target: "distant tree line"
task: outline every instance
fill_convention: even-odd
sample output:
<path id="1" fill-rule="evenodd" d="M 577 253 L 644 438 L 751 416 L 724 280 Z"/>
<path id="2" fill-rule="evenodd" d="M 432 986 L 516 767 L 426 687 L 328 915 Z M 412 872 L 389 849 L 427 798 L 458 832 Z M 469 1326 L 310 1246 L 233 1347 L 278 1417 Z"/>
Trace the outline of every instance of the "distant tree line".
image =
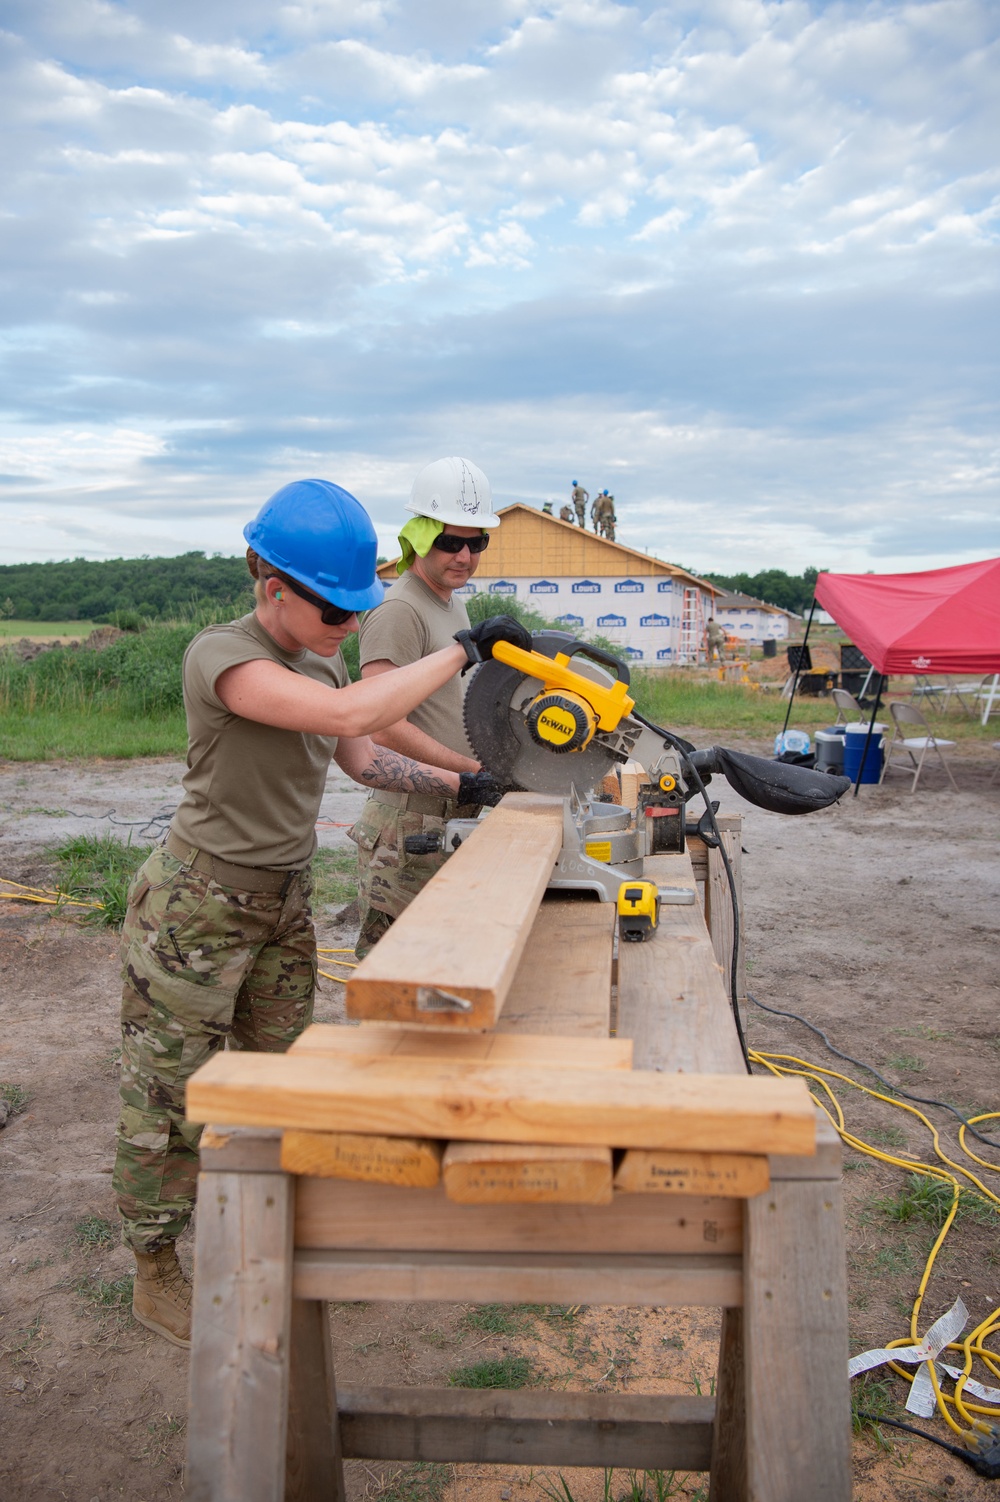
<path id="1" fill-rule="evenodd" d="M 251 607 L 251 580 L 244 557 L 209 556 L 197 550 L 175 557 L 91 561 L 82 559 L 54 562 L 0 565 L 0 607 L 7 618 L 52 621 L 86 620 L 99 623 L 116 620 L 120 615 L 138 616 L 149 622 L 185 618 L 207 606 L 232 604 L 239 612 Z"/>
<path id="2" fill-rule="evenodd" d="M 802 615 L 808 614 L 819 569 L 808 566 L 800 576 L 790 575 L 781 569 L 768 569 L 755 574 L 741 573 L 726 575 L 709 573 L 702 575 L 717 586 L 730 592 L 748 595 L 759 600 Z"/>

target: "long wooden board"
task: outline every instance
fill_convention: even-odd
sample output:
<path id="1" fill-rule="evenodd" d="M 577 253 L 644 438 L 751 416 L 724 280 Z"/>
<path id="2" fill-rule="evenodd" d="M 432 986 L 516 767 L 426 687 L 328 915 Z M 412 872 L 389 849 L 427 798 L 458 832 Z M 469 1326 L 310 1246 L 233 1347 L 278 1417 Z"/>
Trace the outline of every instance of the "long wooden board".
<path id="1" fill-rule="evenodd" d="M 609 1204 L 613 1196 L 612 1152 L 608 1147 L 504 1144 L 467 1142 L 449 1144 L 442 1161 L 442 1177 L 448 1199 L 461 1204 L 493 1204 L 518 1203 Z"/>
<path id="2" fill-rule="evenodd" d="M 668 1152 L 631 1149 L 625 1153 L 615 1174 L 614 1186 L 619 1192 L 657 1194 L 707 1194 L 743 1198 L 749 1198 L 766 1190 L 771 1182 L 768 1157 L 743 1154 Z"/>
<path id="3" fill-rule="evenodd" d="M 417 1022 L 458 1029 L 493 1028 L 506 999 L 562 841 L 563 800 L 536 794 L 509 794 L 493 809 L 395 922 L 346 983 L 346 1005 L 348 1017 Z"/>
<path id="4" fill-rule="evenodd" d="M 590 900 L 553 898 L 550 893 L 541 904 L 497 1026 L 500 1033 L 560 1034 L 607 1041 L 610 1027 L 614 927 L 617 920 L 614 905 Z"/>
<path id="5" fill-rule="evenodd" d="M 746 1071 L 723 978 L 699 906 L 664 905 L 660 906 L 658 926 L 651 937 L 642 943 L 621 945 L 619 956 L 618 1035 L 633 1038 L 637 1067 L 689 1074 L 730 1073 L 745 1076 Z M 646 876 L 661 886 L 695 886 L 689 856 L 681 854 L 653 856 L 646 861 Z"/>
<path id="6" fill-rule="evenodd" d="M 536 1389 L 504 1391 L 406 1387 L 353 1389 L 339 1394 L 339 1429 L 346 1457 L 408 1461 L 435 1461 L 658 1470 L 708 1470 L 715 1400 L 696 1396 L 547 1392 Z"/>
<path id="7" fill-rule="evenodd" d="M 615 1195 L 610 1205 L 506 1204 L 459 1205 L 448 1200 L 443 1185 L 430 1189 L 415 1189 L 306 1177 L 296 1181 L 295 1246 L 366 1251 L 439 1251 L 443 1253 L 631 1253 L 702 1253 L 718 1256 L 738 1252 L 742 1246 L 744 1207 L 740 1200 L 689 1196 Z"/>
<path id="8" fill-rule="evenodd" d="M 477 1141 L 548 1143 L 809 1155 L 815 1152 L 815 1113 L 804 1080 L 586 1069 L 537 1069 L 416 1059 L 335 1060 L 324 1057 L 221 1052 L 195 1073 L 187 1087 L 187 1118 L 200 1123 L 271 1125 L 323 1131 L 353 1131 Z"/>
<path id="9" fill-rule="evenodd" d="M 289 1048 L 289 1055 L 320 1055 L 343 1059 L 387 1057 L 470 1061 L 557 1068 L 631 1068 L 633 1048 L 631 1040 L 625 1039 L 508 1033 L 457 1033 L 401 1024 L 368 1022 L 354 1028 L 335 1024 L 312 1024 Z"/>
<path id="10" fill-rule="evenodd" d="M 425 1188 L 435 1186 L 440 1181 L 443 1144 L 432 1139 L 351 1133 L 331 1133 L 291 1130 L 283 1134 L 280 1165 L 287 1173 Z"/>

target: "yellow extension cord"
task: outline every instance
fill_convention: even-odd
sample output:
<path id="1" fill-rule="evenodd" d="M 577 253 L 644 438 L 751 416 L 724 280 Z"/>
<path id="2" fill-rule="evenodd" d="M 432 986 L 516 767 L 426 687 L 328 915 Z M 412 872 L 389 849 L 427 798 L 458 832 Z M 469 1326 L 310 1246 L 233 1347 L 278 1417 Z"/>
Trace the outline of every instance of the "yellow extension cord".
<path id="1" fill-rule="evenodd" d="M 971 1191 L 959 1181 L 960 1174 L 1000 1213 L 1000 1197 L 990 1189 L 973 1172 L 950 1159 L 941 1148 L 939 1133 L 933 1123 L 916 1107 L 858 1083 L 846 1075 L 789 1055 L 765 1054 L 750 1049 L 749 1059 L 777 1076 L 797 1075 L 812 1081 L 819 1089 L 809 1092 L 834 1125 L 844 1143 L 860 1153 L 920 1175 L 951 1185 L 953 1198 L 949 1213 L 929 1252 L 910 1317 L 910 1336 L 886 1342 L 886 1350 L 919 1342 L 917 1321 L 936 1258 L 957 1213 L 962 1193 Z M 867 1144 L 847 1130 L 841 1105 L 827 1080 L 833 1079 L 915 1116 L 930 1131 L 935 1155 L 946 1168 L 898 1157 Z M 1000 1419 L 1000 1409 L 964 1401 L 963 1392 L 976 1356 L 995 1377 L 1000 1378 L 1000 1355 L 984 1347 L 986 1338 L 1000 1330 L 1000 1308 L 996 1309 L 961 1341 L 949 1344 L 945 1349 L 962 1353 L 964 1365 L 953 1395 L 942 1393 L 933 1360 L 927 1364 L 939 1411 L 950 1428 L 967 1447 L 978 1448 L 978 1434 L 994 1435 L 994 1427 L 973 1416 L 977 1414 Z M 992 1172 L 1000 1173 L 1000 1167 L 978 1156 L 967 1144 L 966 1127 L 961 1125 L 958 1139 L 967 1158 Z M 915 1374 L 894 1361 L 888 1364 L 896 1374 L 912 1382 Z M 1000 1112 L 986 1112 L 969 1119 L 976 1123 L 1000 1118 Z M 952 1405 L 968 1427 L 964 1430 L 948 1410 Z"/>

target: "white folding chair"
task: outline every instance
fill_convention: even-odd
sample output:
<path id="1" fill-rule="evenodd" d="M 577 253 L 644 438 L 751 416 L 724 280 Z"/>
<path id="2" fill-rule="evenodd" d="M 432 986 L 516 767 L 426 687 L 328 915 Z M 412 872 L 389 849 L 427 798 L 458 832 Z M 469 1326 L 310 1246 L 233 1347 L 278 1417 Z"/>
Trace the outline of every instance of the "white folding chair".
<path id="1" fill-rule="evenodd" d="M 950 692 L 948 683 L 932 683 L 928 675 L 918 675 L 914 676 L 914 683 L 911 692 L 911 700 L 915 703 L 919 700 L 935 707 L 943 707 Z"/>
<path id="2" fill-rule="evenodd" d="M 959 791 L 941 748 L 954 746 L 955 742 L 934 736 L 922 712 L 911 704 L 894 702 L 889 707 L 893 722 L 893 734 L 885 755 L 880 780 L 881 784 L 892 762 L 893 749 L 897 747 L 906 753 L 908 764 L 904 763 L 902 769 L 914 773 L 910 791 L 915 791 L 928 749 L 935 751 L 955 791 Z M 918 726 L 924 733 L 907 737 L 905 726 Z"/>
<path id="3" fill-rule="evenodd" d="M 834 724 L 848 723 L 847 715 L 854 715 L 858 722 L 865 723 L 866 718 L 858 701 L 853 695 L 844 689 L 834 688 L 831 693 L 834 702 L 837 707 L 837 717 Z"/>
<path id="4" fill-rule="evenodd" d="M 981 723 L 986 726 L 991 713 L 1000 712 L 1000 673 L 995 674 L 987 674 L 982 680 L 981 685 L 973 697 L 983 704 Z"/>

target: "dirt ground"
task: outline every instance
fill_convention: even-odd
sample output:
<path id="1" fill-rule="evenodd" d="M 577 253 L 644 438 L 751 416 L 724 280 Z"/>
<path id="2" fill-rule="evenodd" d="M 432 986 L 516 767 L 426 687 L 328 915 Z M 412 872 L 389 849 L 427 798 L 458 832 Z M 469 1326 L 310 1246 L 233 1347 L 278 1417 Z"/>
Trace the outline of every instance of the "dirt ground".
<path id="1" fill-rule="evenodd" d="M 182 1496 L 187 1357 L 129 1319 L 129 1257 L 108 1230 L 116 1219 L 111 1187 L 118 1037 L 117 942 L 46 908 L 0 902 L 0 1081 L 20 1087 L 26 1103 L 0 1133 L 0 1495 L 8 1502 L 164 1501 Z M 957 794 L 932 770 L 912 797 L 903 777 L 810 818 L 787 820 L 748 807 L 724 788 L 722 810 L 746 812 L 744 882 L 750 989 L 767 1005 L 801 1013 L 826 1031 L 834 1043 L 918 1094 L 946 1098 L 968 1113 L 999 1108 L 1000 1024 L 997 941 L 1000 930 L 1000 779 L 988 789 L 991 766 L 981 749 L 956 756 Z M 336 1306 L 332 1315 L 339 1376 L 344 1384 L 445 1384 L 458 1369 L 489 1359 L 506 1360 L 528 1380 L 580 1390 L 711 1392 L 719 1318 L 712 1312 L 368 1304 Z M 81 830 L 156 838 L 179 796 L 180 764 L 158 762 L 0 766 L 0 876 L 32 883 L 44 878 L 43 847 Z M 852 1353 L 903 1335 L 932 1233 L 924 1222 L 894 1223 L 878 1203 L 899 1193 L 904 1173 L 850 1152 L 845 1155 Z M 923 1441 L 886 1430 L 884 1447 L 867 1433 L 855 1440 L 855 1496 L 864 1502 L 950 1497 L 975 1502 L 995 1494 L 959 1460 Z M 514 1469 L 367 1466 L 352 1462 L 350 1493 L 391 1502 L 534 1502 L 557 1496 L 558 1477 Z M 987 1218 L 966 1217 L 954 1226 L 931 1280 L 920 1331 L 962 1295 L 975 1322 L 1000 1303 L 1000 1242 Z M 850 1128 L 863 1138 L 921 1157 L 928 1138 L 911 1116 L 845 1089 L 842 1097 Z M 845 1069 L 805 1027 L 750 1007 L 747 1025 L 751 1047 Z M 318 826 L 323 845 L 342 845 L 363 794 L 335 771 Z M 705 1497 L 705 1476 L 660 1479 L 660 1496 Z M 569 1470 L 572 1497 L 601 1502 L 603 1475 Z M 346 944 L 354 937 L 330 909 L 320 915 L 321 942 Z M 340 1018 L 340 986 L 324 980 L 317 1016 Z M 948 1142 L 955 1140 L 945 1112 L 931 1112 Z M 629 1490 L 626 1476 L 614 1477 L 614 1498 Z M 892 1397 L 904 1399 L 904 1384 L 893 1378 Z"/>

